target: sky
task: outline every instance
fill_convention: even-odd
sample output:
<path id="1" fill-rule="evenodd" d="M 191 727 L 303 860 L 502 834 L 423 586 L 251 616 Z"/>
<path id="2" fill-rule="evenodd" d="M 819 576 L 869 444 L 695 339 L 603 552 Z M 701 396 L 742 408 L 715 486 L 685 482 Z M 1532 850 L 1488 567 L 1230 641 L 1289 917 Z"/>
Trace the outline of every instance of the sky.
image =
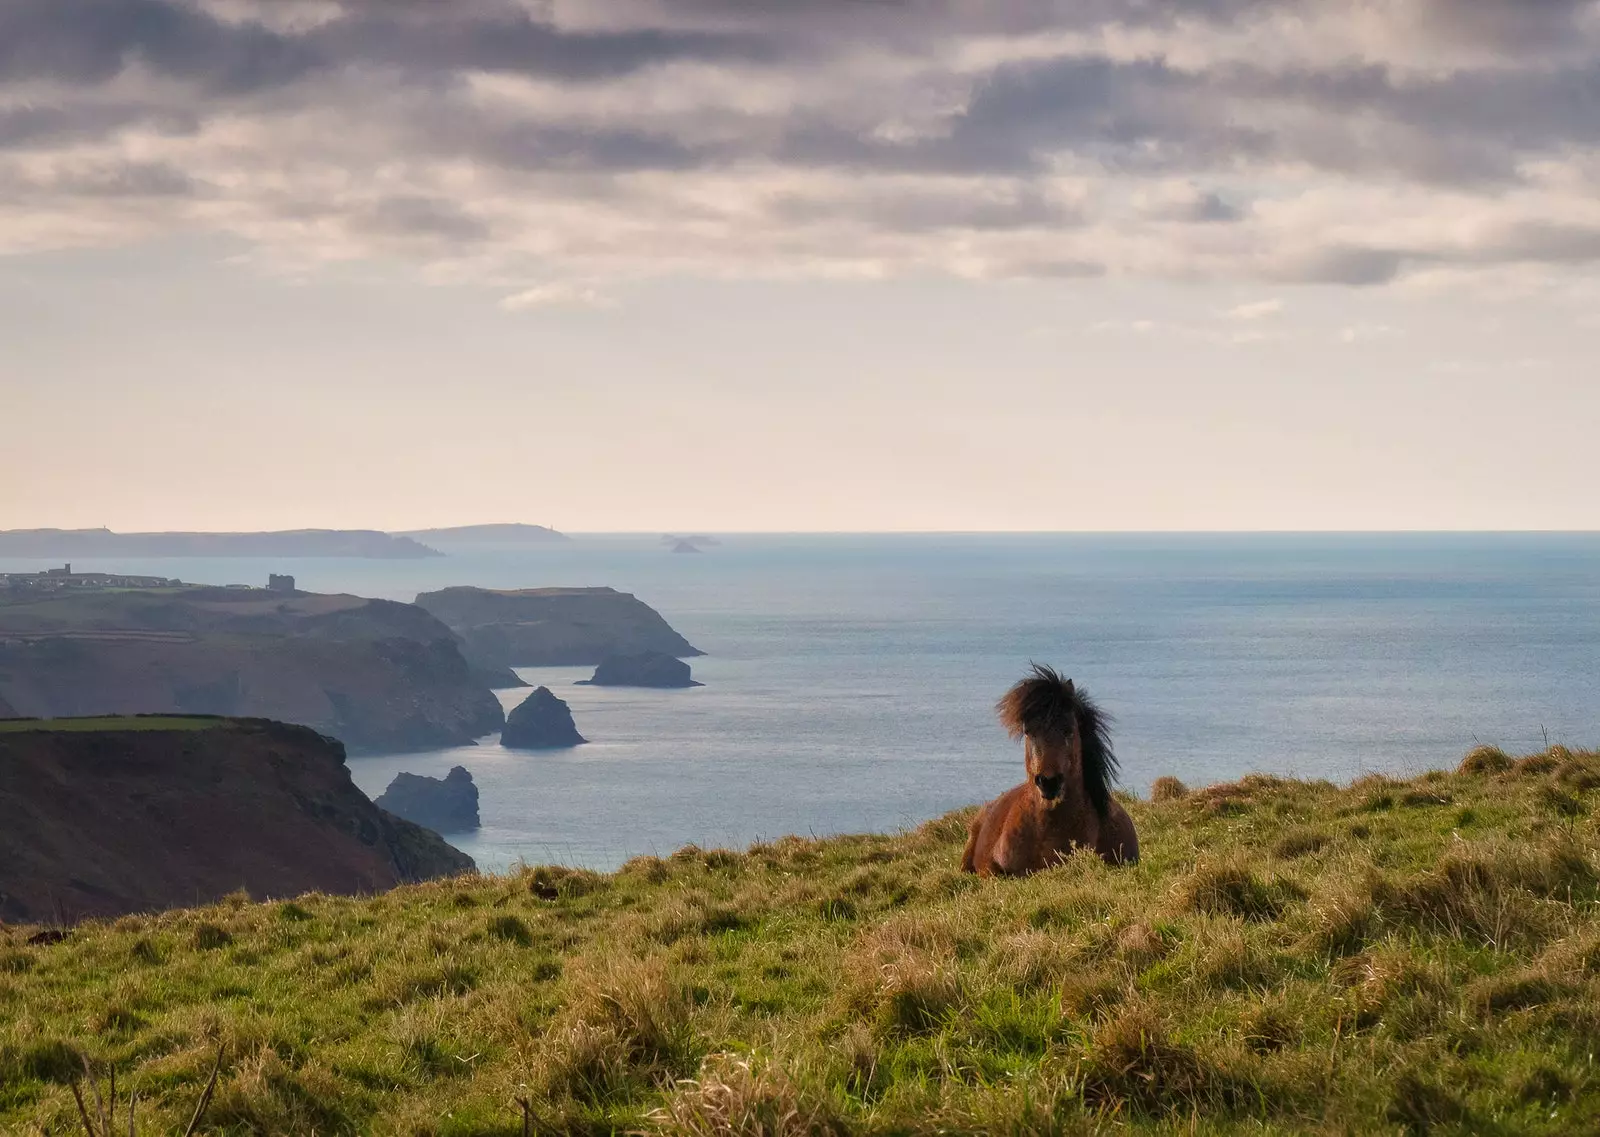
<path id="1" fill-rule="evenodd" d="M 0 5 L 0 528 L 108 526 L 115 529 L 406 528 L 516 520 L 581 531 L 1600 529 L 1593 455 L 1600 389 L 1600 3 L 1578 0 L 231 0 L 5 0 Z"/>

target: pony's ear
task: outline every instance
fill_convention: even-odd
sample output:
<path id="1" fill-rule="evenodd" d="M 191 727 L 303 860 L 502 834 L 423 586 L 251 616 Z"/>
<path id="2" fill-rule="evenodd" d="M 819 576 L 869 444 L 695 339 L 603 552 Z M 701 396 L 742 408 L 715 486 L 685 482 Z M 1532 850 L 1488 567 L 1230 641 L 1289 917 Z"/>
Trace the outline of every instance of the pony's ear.
<path id="1" fill-rule="evenodd" d="M 1065 691 L 1068 696 L 1074 696 L 1076 692 L 1074 683 L 1072 679 L 1068 678 L 1063 683 Z"/>

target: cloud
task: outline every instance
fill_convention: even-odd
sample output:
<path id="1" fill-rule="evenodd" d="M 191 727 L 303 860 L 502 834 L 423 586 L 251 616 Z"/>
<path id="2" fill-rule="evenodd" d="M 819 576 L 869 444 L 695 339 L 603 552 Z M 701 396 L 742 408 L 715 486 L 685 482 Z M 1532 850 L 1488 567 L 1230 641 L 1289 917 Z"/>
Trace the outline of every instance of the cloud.
<path id="1" fill-rule="evenodd" d="M 1070 278 L 1102 275 L 1381 287 L 1423 272 L 1489 279 L 1509 264 L 1568 280 L 1600 265 L 1600 0 L 1020 0 L 1006 4 L 833 0 L 801 5 L 744 0 L 6 0 L 0 15 L 0 252 L 134 240 L 164 233 L 222 232 L 296 263 L 399 256 L 424 273 L 513 282 L 550 277 L 601 281 L 656 274 Z"/>
<path id="2" fill-rule="evenodd" d="M 1257 321 L 1278 315 L 1283 311 L 1284 305 L 1281 299 L 1274 298 L 1239 305 L 1223 313 L 1226 318 L 1239 321 Z"/>
<path id="3" fill-rule="evenodd" d="M 566 282 L 554 282 L 533 287 L 505 297 L 499 302 L 499 306 L 506 311 L 522 311 L 549 308 L 579 308 L 602 310 L 616 307 L 615 301 L 592 287 Z"/>

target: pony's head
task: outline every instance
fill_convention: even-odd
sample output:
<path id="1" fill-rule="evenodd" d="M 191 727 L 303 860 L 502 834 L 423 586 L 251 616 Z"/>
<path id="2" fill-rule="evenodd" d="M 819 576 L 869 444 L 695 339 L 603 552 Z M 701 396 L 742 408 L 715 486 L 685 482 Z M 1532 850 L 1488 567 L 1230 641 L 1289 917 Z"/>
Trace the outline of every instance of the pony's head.
<path id="1" fill-rule="evenodd" d="M 1109 740 L 1109 716 L 1099 710 L 1085 694 L 1051 668 L 1033 663 L 1030 674 L 1013 686 L 999 701 L 996 707 L 1000 720 L 1012 737 L 1023 739 L 1027 774 L 1046 808 L 1053 808 L 1066 798 L 1069 785 L 1080 784 L 1089 803 L 1100 817 L 1106 817 L 1110 802 L 1110 784 L 1116 778 L 1117 765 Z"/>

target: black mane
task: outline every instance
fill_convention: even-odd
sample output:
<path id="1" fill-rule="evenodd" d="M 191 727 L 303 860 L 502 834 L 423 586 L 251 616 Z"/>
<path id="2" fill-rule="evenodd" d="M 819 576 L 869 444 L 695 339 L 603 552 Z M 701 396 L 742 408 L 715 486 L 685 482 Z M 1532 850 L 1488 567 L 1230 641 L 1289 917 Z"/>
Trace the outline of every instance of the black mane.
<path id="1" fill-rule="evenodd" d="M 1087 694 L 1050 667 L 1031 663 L 1031 673 L 1011 688 L 998 702 L 996 709 L 1002 723 L 1013 738 L 1062 736 L 1068 733 L 1069 725 L 1075 721 L 1081 739 L 1083 786 L 1086 795 L 1098 815 L 1104 819 L 1109 812 L 1111 783 L 1117 778 L 1118 766 L 1109 738 L 1110 716 L 1096 706 Z"/>

